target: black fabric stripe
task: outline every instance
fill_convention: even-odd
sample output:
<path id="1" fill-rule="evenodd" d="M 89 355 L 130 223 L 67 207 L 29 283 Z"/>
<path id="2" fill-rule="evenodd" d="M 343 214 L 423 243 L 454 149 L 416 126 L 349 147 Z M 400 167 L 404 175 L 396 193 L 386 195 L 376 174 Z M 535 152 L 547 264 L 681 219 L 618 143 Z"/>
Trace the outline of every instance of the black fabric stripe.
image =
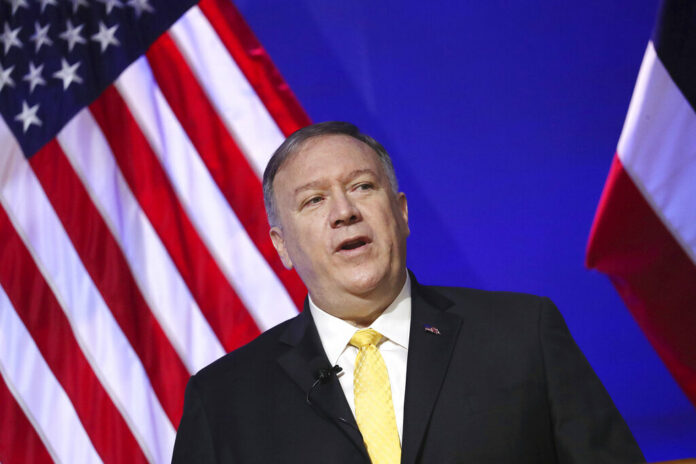
<path id="1" fill-rule="evenodd" d="M 653 34 L 653 42 L 658 56 L 672 78 L 692 107 L 696 112 L 696 1 L 690 0 L 663 0 L 658 18 Z"/>

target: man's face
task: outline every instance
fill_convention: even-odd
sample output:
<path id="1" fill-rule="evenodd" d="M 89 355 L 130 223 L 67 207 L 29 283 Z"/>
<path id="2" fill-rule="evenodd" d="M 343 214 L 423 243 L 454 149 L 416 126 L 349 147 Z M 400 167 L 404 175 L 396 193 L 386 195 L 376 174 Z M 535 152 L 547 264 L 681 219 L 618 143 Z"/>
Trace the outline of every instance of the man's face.
<path id="1" fill-rule="evenodd" d="M 286 268 L 295 267 L 317 305 L 338 317 L 350 320 L 354 312 L 363 312 L 373 303 L 384 307 L 374 309 L 383 310 L 399 292 L 405 278 L 406 239 L 409 234 L 406 197 L 403 193 L 395 194 L 376 154 L 369 146 L 354 138 L 343 135 L 326 135 L 309 139 L 278 171 L 273 184 L 279 224 L 271 229 L 272 240 Z"/>

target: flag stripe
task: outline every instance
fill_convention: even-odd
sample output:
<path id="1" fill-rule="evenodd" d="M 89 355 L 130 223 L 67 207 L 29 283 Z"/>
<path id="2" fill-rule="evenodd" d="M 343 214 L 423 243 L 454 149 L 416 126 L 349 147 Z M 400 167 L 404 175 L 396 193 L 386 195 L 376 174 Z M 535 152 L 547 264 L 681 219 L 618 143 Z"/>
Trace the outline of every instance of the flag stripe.
<path id="1" fill-rule="evenodd" d="M 168 252 L 182 278 L 225 350 L 230 350 L 258 335 L 258 329 L 240 299 L 224 277 L 181 206 L 162 167 L 122 98 L 114 88 L 109 88 L 89 107 L 109 143 L 114 156 L 130 188 Z"/>
<path id="2" fill-rule="evenodd" d="M 608 274 L 639 325 L 670 371 L 692 402 L 696 407 L 696 355 L 693 329 L 696 325 L 696 267 L 645 199 L 623 166 L 619 156 L 615 156 L 598 208 L 597 214 L 591 231 L 587 254 L 587 265 Z"/>
<path id="3" fill-rule="evenodd" d="M 696 263 L 696 151 L 696 114 L 672 80 L 656 54 L 653 44 L 648 44 L 617 150 L 623 165 L 654 210 L 694 262 Z"/>
<path id="4" fill-rule="evenodd" d="M 54 462 L 47 449 L 35 429 L 10 391 L 4 379 L 3 368 L 4 363 L 0 362 L 0 462 L 7 464 L 24 464 L 28 463 L 41 464 Z M 5 305 L 9 303 L 0 285 L 0 320 L 4 320 L 5 316 L 4 312 L 13 310 Z M 10 334 L 8 324 L 0 321 L 0 344 L 3 344 L 2 336 L 3 332 Z M 5 351 L 10 354 L 13 351 Z M 18 346 L 11 349 L 16 350 Z"/>
<path id="5" fill-rule="evenodd" d="M 148 62 L 142 59 L 133 63 L 116 82 L 116 86 L 171 181 L 183 207 L 224 274 L 232 285 L 261 330 L 265 330 L 297 314 L 297 309 L 284 287 L 251 240 L 224 198 L 154 81 Z"/>
<path id="6" fill-rule="evenodd" d="M 285 269 L 270 239 L 263 201 L 263 193 L 261 183 L 217 114 L 171 38 L 166 33 L 156 41 L 146 54 L 158 84 L 174 113 L 186 132 L 217 185 L 257 248 L 282 282 L 298 308 L 302 306 L 306 291 L 296 272 Z"/>
<path id="7" fill-rule="evenodd" d="M 88 109 L 84 109 L 76 115 L 58 136 L 59 143 L 72 166 L 86 187 L 95 206 L 100 212 L 128 262 L 128 266 L 147 303 L 190 372 L 194 372 L 224 354 L 224 349 L 194 300 L 163 245 L 128 186 L 99 127 Z M 124 136 L 120 142 L 129 143 L 130 155 L 137 155 L 138 151 L 133 141 Z M 130 167 L 135 163 L 126 163 Z"/>
<path id="8" fill-rule="evenodd" d="M 77 340 L 95 373 L 121 412 L 140 443 L 146 445 L 145 454 L 156 462 L 166 462 L 170 459 L 174 438 L 174 429 L 155 394 L 140 361 L 93 284 L 32 171 L 15 142 L 15 148 L 6 149 L 2 171 L 5 177 L 0 188 L 6 207 L 13 218 L 14 227 L 22 231 L 34 258 L 69 320 Z M 3 122 L 0 126 L 0 139 L 15 140 L 7 135 L 7 127 Z"/>
<path id="9" fill-rule="evenodd" d="M 58 456 L 67 462 L 101 462 L 99 455 L 105 463 L 126 462 L 147 462 L 118 411 L 100 384 L 82 353 L 58 302 L 42 277 L 25 246 L 13 227 L 4 209 L 0 209 L 0 242 L 3 248 L 3 264 L 0 268 L 0 282 L 4 289 L 3 298 L 11 303 L 0 304 L 3 309 L 3 344 L 0 348 L 2 362 L 12 383 L 26 400 L 35 419 Z M 58 427 L 50 423 L 50 417 L 55 412 L 64 422 Z M 41 394 L 34 394 L 33 388 L 42 390 Z M 23 367 L 32 366 L 31 370 Z"/>
<path id="10" fill-rule="evenodd" d="M 222 43 L 207 19 L 197 7 L 193 7 L 173 26 L 168 34 L 172 37 L 183 56 L 207 94 L 211 104 L 215 109 L 240 148 L 247 156 L 256 177 L 260 179 L 270 156 L 283 140 L 283 135 L 272 117 Z M 210 69 L 216 69 L 216 73 L 210 73 Z"/>
<path id="11" fill-rule="evenodd" d="M 82 184 L 55 141 L 51 141 L 31 158 L 30 163 L 46 194 L 90 277 L 140 360 L 161 403 L 173 424 L 178 424 L 182 410 L 181 400 L 189 374 L 185 367 L 148 307 L 139 291 L 120 249 L 86 192 Z"/>
<path id="12" fill-rule="evenodd" d="M 255 91 L 285 136 L 312 123 L 300 105 L 289 87 L 273 64 L 269 56 L 232 3 L 226 0 L 202 0 L 198 6 L 215 30 L 220 39 Z"/>

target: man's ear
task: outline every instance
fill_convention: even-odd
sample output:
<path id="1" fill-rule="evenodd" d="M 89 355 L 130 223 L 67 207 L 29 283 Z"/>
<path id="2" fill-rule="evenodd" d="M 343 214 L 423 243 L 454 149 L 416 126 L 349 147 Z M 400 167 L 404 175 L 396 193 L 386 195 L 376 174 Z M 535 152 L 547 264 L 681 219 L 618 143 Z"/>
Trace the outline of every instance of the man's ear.
<path id="1" fill-rule="evenodd" d="M 401 192 L 397 195 L 398 206 L 399 204 L 399 209 L 405 222 L 407 236 L 410 235 L 410 231 L 408 223 L 408 208 L 407 201 L 405 193 Z"/>
<path id="2" fill-rule="evenodd" d="M 285 242 L 282 229 L 278 226 L 273 226 L 270 230 L 270 236 L 273 244 L 280 257 L 283 264 L 288 270 L 292 269 L 293 265 L 286 248 Z"/>

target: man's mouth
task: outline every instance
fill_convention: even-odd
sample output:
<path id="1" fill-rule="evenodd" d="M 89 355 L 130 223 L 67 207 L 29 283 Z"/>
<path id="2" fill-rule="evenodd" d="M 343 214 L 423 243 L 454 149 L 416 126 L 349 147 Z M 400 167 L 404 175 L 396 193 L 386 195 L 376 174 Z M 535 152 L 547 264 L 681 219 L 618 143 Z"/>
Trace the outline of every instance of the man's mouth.
<path id="1" fill-rule="evenodd" d="M 371 241 L 365 237 L 355 237 L 357 238 L 352 238 L 342 242 L 337 249 L 337 251 L 349 251 L 357 249 L 362 247 L 366 245 Z"/>

